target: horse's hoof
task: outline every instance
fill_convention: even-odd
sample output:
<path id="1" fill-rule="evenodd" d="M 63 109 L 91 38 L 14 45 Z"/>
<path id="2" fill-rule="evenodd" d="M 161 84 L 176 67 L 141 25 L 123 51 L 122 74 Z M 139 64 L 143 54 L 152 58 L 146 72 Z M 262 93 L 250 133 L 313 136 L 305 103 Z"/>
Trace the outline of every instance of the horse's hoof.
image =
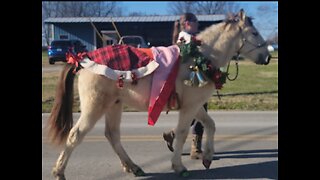
<path id="1" fill-rule="evenodd" d="M 210 166 L 212 161 L 210 160 L 203 159 L 202 164 L 203 162 L 204 167 L 207 169 L 209 169 Z"/>
<path id="2" fill-rule="evenodd" d="M 131 173 L 131 170 L 127 167 L 123 167 L 123 172 L 127 173 Z"/>
<path id="3" fill-rule="evenodd" d="M 56 177 L 56 180 L 66 180 L 65 176 L 58 176 L 60 177 Z"/>
<path id="4" fill-rule="evenodd" d="M 140 168 L 135 172 L 134 171 L 134 175 L 137 176 L 145 176 L 145 172 Z"/>
<path id="5" fill-rule="evenodd" d="M 190 175 L 189 171 L 185 170 L 181 171 L 179 175 L 184 178 L 188 177 Z"/>
<path id="6" fill-rule="evenodd" d="M 56 169 L 55 167 L 52 171 L 52 173 L 56 180 L 66 180 L 65 176 L 63 175 L 65 174 L 59 174 Z"/>

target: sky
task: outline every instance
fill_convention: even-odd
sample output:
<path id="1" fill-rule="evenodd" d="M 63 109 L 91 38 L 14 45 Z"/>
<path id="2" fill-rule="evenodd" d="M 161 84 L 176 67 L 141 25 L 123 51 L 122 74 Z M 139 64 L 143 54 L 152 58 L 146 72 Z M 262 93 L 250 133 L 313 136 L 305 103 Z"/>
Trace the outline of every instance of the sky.
<path id="1" fill-rule="evenodd" d="M 274 33 L 278 32 L 278 1 L 242 1 L 238 2 L 240 7 L 244 9 L 247 15 L 253 17 L 254 19 L 253 21 L 255 25 L 264 38 L 268 38 L 270 36 L 274 35 Z M 123 9 L 123 13 L 125 16 L 133 12 L 139 12 L 148 15 L 156 14 L 161 15 L 173 15 L 170 12 L 170 4 L 173 1 L 120 1 L 119 4 Z M 267 15 L 259 13 L 257 10 L 259 6 L 263 6 L 262 5 L 271 7 L 277 11 Z"/>

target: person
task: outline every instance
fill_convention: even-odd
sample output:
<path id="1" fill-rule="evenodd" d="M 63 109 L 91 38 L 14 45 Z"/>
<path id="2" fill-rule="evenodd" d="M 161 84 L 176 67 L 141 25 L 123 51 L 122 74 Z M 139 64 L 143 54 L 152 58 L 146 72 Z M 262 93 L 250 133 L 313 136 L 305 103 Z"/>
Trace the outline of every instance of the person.
<path id="1" fill-rule="evenodd" d="M 191 37 L 197 34 L 198 32 L 198 21 L 196 16 L 192 13 L 184 13 L 184 14 L 180 16 L 180 20 L 175 21 L 174 26 L 172 41 L 172 44 L 177 44 L 182 43 L 183 40 L 185 44 L 191 41 Z M 191 159 L 202 159 L 202 146 L 203 126 L 200 122 L 195 119 L 192 122 L 191 126 L 192 130 L 192 136 L 193 134 L 192 140 L 190 156 Z M 169 150 L 173 152 L 174 150 L 172 146 L 173 145 L 173 141 L 175 137 L 174 129 L 163 133 L 163 137 L 166 142 L 169 149 Z M 205 102 L 204 107 L 207 112 L 207 103 L 206 104 Z M 180 27 L 181 31 L 179 29 Z"/>

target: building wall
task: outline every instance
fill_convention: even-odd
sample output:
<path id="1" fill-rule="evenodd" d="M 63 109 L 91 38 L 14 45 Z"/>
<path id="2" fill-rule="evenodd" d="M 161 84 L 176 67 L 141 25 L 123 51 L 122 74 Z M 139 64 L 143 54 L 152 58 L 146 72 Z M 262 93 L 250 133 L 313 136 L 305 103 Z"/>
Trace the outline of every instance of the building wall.
<path id="1" fill-rule="evenodd" d="M 143 37 L 146 42 L 150 42 L 151 46 L 170 46 L 172 41 L 172 37 L 173 29 L 174 22 L 115 22 L 116 27 L 118 30 L 121 36 L 128 35 L 139 35 Z M 90 51 L 103 46 L 100 38 L 98 35 L 94 35 L 95 31 L 90 23 L 56 23 L 54 32 L 54 39 L 58 39 L 62 35 L 68 35 L 69 39 L 78 39 L 82 41 L 84 45 L 86 45 L 88 50 Z M 116 30 L 110 22 L 108 23 L 93 23 L 100 33 L 103 30 Z M 218 22 L 209 22 L 205 22 L 201 21 L 199 24 L 199 29 L 200 31 L 209 26 Z"/>
<path id="2" fill-rule="evenodd" d="M 59 24 L 55 24 L 54 29 L 54 38 L 55 40 L 60 39 L 60 36 L 63 35 L 67 35 L 68 37 L 68 39 L 77 39 L 81 41 L 86 46 L 88 50 L 93 50 L 94 48 L 94 40 L 93 29 L 91 25 L 87 23 L 61 23 Z"/>

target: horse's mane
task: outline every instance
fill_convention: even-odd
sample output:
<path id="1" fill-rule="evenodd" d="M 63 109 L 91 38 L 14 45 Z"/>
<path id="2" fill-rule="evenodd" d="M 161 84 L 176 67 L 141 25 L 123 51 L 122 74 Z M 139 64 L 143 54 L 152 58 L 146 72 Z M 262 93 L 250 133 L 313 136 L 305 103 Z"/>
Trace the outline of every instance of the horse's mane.
<path id="1" fill-rule="evenodd" d="M 202 46 L 200 47 L 200 51 L 204 54 L 206 58 L 212 60 L 215 66 L 220 67 L 224 65 L 225 63 L 223 62 L 225 58 L 224 56 L 226 55 L 226 50 L 230 49 L 231 44 L 226 42 L 230 42 L 230 39 L 234 39 L 235 35 L 235 32 L 234 23 L 226 21 L 219 22 L 221 23 L 211 25 L 204 30 L 199 33 L 196 38 L 200 40 L 202 42 Z"/>
<path id="2" fill-rule="evenodd" d="M 197 37 L 198 38 L 203 40 L 204 41 L 210 41 L 211 43 L 215 43 L 220 37 L 221 34 L 226 31 L 236 30 L 235 24 L 239 21 L 239 19 L 238 15 L 230 14 L 228 14 L 224 20 L 216 24 L 214 24 L 201 31 Z M 246 24 L 250 26 L 253 26 L 252 17 L 246 16 Z M 228 35 L 228 33 L 223 33 L 226 35 Z"/>

